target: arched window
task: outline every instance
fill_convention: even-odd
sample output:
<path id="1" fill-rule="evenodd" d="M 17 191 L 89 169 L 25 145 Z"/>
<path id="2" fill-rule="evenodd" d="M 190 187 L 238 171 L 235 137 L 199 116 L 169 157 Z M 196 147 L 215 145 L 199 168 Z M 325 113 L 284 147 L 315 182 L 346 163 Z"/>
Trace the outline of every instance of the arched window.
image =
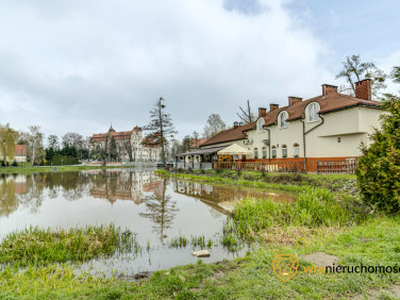
<path id="1" fill-rule="evenodd" d="M 293 154 L 295 158 L 299 157 L 300 155 L 300 147 L 298 143 L 295 143 L 293 146 Z"/>
<path id="2" fill-rule="evenodd" d="M 312 103 L 309 105 L 308 112 L 308 121 L 310 122 L 314 122 L 318 121 L 319 117 L 318 112 L 320 109 L 318 103 Z"/>
<path id="3" fill-rule="evenodd" d="M 254 148 L 254 159 L 258 159 L 258 148 Z"/>
<path id="4" fill-rule="evenodd" d="M 260 118 L 257 122 L 257 130 L 260 134 L 261 133 L 265 132 L 265 128 L 264 130 L 263 126 L 265 123 L 265 122 L 264 118 Z"/>
<path id="5" fill-rule="evenodd" d="M 272 146 L 272 158 L 276 158 L 277 156 L 277 151 L 276 146 Z"/>
<path id="6" fill-rule="evenodd" d="M 287 152 L 287 147 L 284 143 L 284 145 L 282 145 L 282 158 L 286 158 L 287 156 L 288 150 Z"/>
<path id="7" fill-rule="evenodd" d="M 279 124 L 280 128 L 287 128 L 288 126 L 287 120 L 288 116 L 288 113 L 285 111 L 284 111 L 280 114 L 279 119 Z"/>
<path id="8" fill-rule="evenodd" d="M 263 159 L 267 158 L 267 149 L 268 148 L 264 147 L 262 149 L 262 157 Z"/>

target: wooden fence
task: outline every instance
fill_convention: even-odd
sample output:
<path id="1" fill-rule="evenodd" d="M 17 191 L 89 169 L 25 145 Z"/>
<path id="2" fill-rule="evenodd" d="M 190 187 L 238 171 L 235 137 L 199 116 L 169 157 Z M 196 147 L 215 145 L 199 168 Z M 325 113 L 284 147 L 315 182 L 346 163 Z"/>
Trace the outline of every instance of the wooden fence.
<path id="1" fill-rule="evenodd" d="M 217 162 L 213 163 L 213 169 L 222 169 L 250 171 L 275 172 L 315 172 L 319 174 L 322 173 L 350 174 L 354 174 L 357 167 L 358 160 L 354 159 L 343 161 L 307 161 L 305 164 L 304 161 L 288 161 L 262 162 L 258 161 L 254 162 Z"/>

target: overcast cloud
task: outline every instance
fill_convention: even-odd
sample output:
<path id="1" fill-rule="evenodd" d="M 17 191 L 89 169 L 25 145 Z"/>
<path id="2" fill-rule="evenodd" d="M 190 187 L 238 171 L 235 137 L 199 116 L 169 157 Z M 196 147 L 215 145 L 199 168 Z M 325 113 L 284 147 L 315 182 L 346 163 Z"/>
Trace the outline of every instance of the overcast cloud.
<path id="1" fill-rule="evenodd" d="M 321 83 L 335 83 L 332 57 L 334 50 L 321 38 L 306 26 L 299 26 L 299 19 L 279 1 L 160 0 L 138 1 L 119 0 L 65 1 L 22 1 L 8 0 L 0 3 L 0 123 L 9 122 L 15 129 L 26 129 L 28 125 L 39 124 L 46 135 L 53 134 L 62 135 L 72 130 L 87 136 L 108 130 L 111 121 L 115 130 L 129 130 L 136 125 L 143 126 L 149 122 L 149 111 L 154 101 L 160 96 L 164 98 L 180 136 L 190 134 L 195 130 L 202 132 L 207 116 L 218 112 L 229 124 L 236 120 L 236 111 L 249 98 L 254 108 L 265 106 L 272 102 L 286 105 L 288 95 L 310 97 L 319 94 Z"/>

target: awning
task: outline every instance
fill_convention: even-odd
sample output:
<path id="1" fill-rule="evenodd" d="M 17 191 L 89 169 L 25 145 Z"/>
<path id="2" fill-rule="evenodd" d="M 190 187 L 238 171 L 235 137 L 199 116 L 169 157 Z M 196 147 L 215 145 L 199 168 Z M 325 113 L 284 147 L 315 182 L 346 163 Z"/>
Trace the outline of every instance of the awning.
<path id="1" fill-rule="evenodd" d="M 246 155 L 251 156 L 253 153 L 249 150 L 236 144 L 233 144 L 219 151 L 218 150 L 218 155 Z"/>
<path id="2" fill-rule="evenodd" d="M 178 154 L 175 156 L 180 156 L 197 155 L 204 155 L 216 153 L 221 150 L 227 147 L 225 146 L 221 147 L 217 147 L 204 149 L 195 149 L 185 153 Z"/>

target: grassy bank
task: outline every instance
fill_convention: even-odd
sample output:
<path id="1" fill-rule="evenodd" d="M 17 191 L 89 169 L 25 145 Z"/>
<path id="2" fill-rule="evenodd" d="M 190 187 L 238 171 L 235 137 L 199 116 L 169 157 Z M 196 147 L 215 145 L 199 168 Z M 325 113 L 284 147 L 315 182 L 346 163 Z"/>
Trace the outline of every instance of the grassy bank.
<path id="1" fill-rule="evenodd" d="M 380 265 L 395 266 L 398 262 L 399 252 L 400 216 L 376 217 L 355 227 L 342 230 L 319 228 L 310 236 L 304 238 L 301 243 L 287 245 L 278 242 L 265 244 L 257 251 L 239 259 L 213 264 L 205 264 L 200 259 L 197 264 L 174 268 L 170 270 L 156 272 L 150 279 L 139 282 L 128 280 L 95 278 L 87 275 L 75 275 L 71 266 L 63 265 L 56 267 L 52 265 L 40 267 L 30 266 L 23 271 L 12 268 L 3 269 L 0 273 L 0 288 L 2 297 L 7 299 L 47 299 L 60 298 L 113 299 L 152 298 L 188 299 L 205 298 L 222 299 L 245 298 L 271 299 L 282 298 L 352 298 L 356 295 L 366 295 L 373 290 L 387 300 L 390 287 L 399 283 L 399 274 L 307 274 L 301 270 L 310 264 L 303 260 L 301 256 L 318 251 L 323 251 L 337 256 L 341 265 L 355 266 L 362 264 L 370 266 Z M 288 253 L 296 255 L 300 261 L 300 270 L 294 278 L 285 284 L 272 271 L 272 259 L 278 253 Z"/>
<path id="2" fill-rule="evenodd" d="M 46 166 L 24 167 L 0 167 L 0 174 L 28 174 L 37 173 L 56 172 L 54 171 L 61 172 L 71 172 L 85 170 L 102 169 L 125 168 L 132 168 L 134 167 L 116 166 L 86 166 L 81 165 L 77 166 Z"/>
<path id="3" fill-rule="evenodd" d="M 31 265 L 46 265 L 54 263 L 85 261 L 102 256 L 108 256 L 118 251 L 131 251 L 134 243 L 133 237 L 122 233 L 121 229 L 111 225 L 97 227 L 89 226 L 82 228 L 72 228 L 68 230 L 56 229 L 40 229 L 36 227 L 31 227 L 24 230 L 15 232 L 8 234 L 0 244 L 0 263 L 7 265 L 15 265 L 19 267 L 23 267 Z"/>
<path id="4" fill-rule="evenodd" d="M 27 259 L 16 250 L 13 260 L 25 261 L 26 269 L 17 268 L 15 263 L 0 270 L 0 288 L 3 298 L 49 299 L 57 298 L 114 299 L 149 298 L 160 299 L 196 299 L 201 298 L 224 299 L 258 299 L 295 298 L 299 299 L 318 298 L 353 298 L 358 295 L 365 297 L 371 293 L 383 299 L 390 299 L 391 288 L 400 282 L 398 273 L 340 273 L 308 274 L 302 268 L 312 266 L 303 257 L 309 253 L 322 252 L 336 256 L 340 266 L 398 266 L 400 255 L 400 215 L 387 216 L 369 213 L 353 195 L 352 176 L 323 176 L 291 174 L 260 174 L 253 172 L 214 174 L 170 174 L 163 171 L 157 171 L 161 176 L 171 176 L 204 182 L 229 184 L 296 191 L 299 199 L 293 203 L 279 203 L 266 199 L 246 199 L 237 206 L 224 226 L 226 244 L 236 244 L 239 239 L 256 242 L 258 246 L 256 251 L 249 253 L 243 258 L 207 265 L 201 260 L 194 264 L 156 272 L 148 280 L 136 281 L 129 277 L 105 279 L 93 277 L 87 274 L 77 275 L 73 272 L 75 258 L 68 259 L 72 264 L 55 266 L 53 262 L 63 262 L 67 260 L 44 259 L 46 252 L 40 251 L 37 260 Z M 281 281 L 273 272 L 272 261 L 276 254 L 293 254 L 299 259 L 300 265 L 298 274 L 288 282 Z M 26 231 L 16 237 L 12 235 L 7 238 L 8 243 L 26 236 L 30 232 Z M 36 249 L 36 240 L 31 244 L 22 239 L 21 246 L 28 243 L 27 249 Z M 190 241 L 178 239 L 174 242 L 178 248 Z M 191 243 L 205 244 L 204 238 L 192 239 Z M 66 252 L 75 252 L 75 247 L 69 247 Z M 57 248 L 57 236 L 52 248 Z M 76 252 L 83 253 L 85 246 Z M 39 264 L 40 259 L 47 263 Z"/>

